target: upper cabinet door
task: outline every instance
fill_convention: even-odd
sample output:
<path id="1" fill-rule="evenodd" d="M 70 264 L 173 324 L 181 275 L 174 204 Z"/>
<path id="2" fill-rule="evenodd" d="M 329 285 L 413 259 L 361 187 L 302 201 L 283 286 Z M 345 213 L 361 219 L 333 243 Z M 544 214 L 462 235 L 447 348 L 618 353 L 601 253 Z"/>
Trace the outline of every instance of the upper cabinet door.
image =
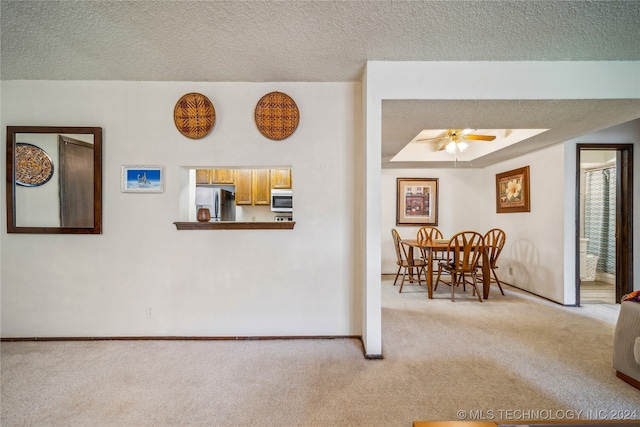
<path id="1" fill-rule="evenodd" d="M 236 176 L 236 196 L 235 194 L 236 201 L 236 205 L 251 205 L 253 200 L 252 199 L 252 169 L 238 169 Z"/>
<path id="2" fill-rule="evenodd" d="M 237 171 L 235 184 L 236 188 L 236 205 L 270 205 L 270 173 L 269 169 L 238 169 Z"/>
<path id="3" fill-rule="evenodd" d="M 292 188 L 291 169 L 271 169 L 271 188 L 276 189 L 288 189 Z"/>
<path id="4" fill-rule="evenodd" d="M 197 169 L 196 172 L 196 184 L 210 184 L 209 175 L 210 177 L 209 170 L 205 169 L 204 169 Z"/>
<path id="5" fill-rule="evenodd" d="M 235 184 L 235 169 L 216 169 L 211 171 L 211 178 L 212 184 Z"/>
<path id="6" fill-rule="evenodd" d="M 253 201 L 254 205 L 270 205 L 270 173 L 269 169 L 254 169 L 253 172 L 253 193 L 254 199 Z"/>

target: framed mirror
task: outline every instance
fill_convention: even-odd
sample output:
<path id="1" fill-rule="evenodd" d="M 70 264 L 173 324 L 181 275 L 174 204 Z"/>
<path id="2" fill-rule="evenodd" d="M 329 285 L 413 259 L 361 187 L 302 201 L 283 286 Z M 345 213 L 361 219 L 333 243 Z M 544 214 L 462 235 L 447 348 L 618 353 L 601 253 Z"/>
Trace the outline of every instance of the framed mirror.
<path id="1" fill-rule="evenodd" d="M 53 127 L 31 126 L 8 126 L 6 142 L 6 181 L 7 233 L 91 234 L 100 234 L 102 226 L 102 127 Z"/>

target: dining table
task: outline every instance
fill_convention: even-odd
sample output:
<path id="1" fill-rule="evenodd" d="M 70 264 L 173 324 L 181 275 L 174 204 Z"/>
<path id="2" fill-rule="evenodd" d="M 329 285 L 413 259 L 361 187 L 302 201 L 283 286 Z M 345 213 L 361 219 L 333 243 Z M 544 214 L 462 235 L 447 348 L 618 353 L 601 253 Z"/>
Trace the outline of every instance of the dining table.
<path id="1" fill-rule="evenodd" d="M 413 250 L 415 248 L 423 250 L 426 255 L 427 271 L 426 277 L 428 293 L 428 298 L 433 300 L 433 268 L 434 254 L 437 252 L 446 252 L 449 244 L 449 239 L 429 239 L 425 240 L 413 239 L 402 239 L 401 241 L 409 246 L 408 259 L 414 259 Z M 483 298 L 486 299 L 489 297 L 490 285 L 490 265 L 487 251 L 483 250 L 482 259 Z"/>

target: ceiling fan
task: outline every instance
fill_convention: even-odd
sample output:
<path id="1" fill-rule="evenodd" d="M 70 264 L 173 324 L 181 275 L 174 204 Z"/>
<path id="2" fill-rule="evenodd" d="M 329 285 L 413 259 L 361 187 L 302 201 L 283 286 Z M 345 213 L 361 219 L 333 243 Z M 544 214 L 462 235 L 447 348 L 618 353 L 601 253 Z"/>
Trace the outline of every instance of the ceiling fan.
<path id="1" fill-rule="evenodd" d="M 475 140 L 482 141 L 492 141 L 497 137 L 490 135 L 483 135 L 471 134 L 475 129 L 448 129 L 446 135 L 432 138 L 417 139 L 416 142 L 445 140 L 438 150 L 439 151 L 445 150 L 448 154 L 453 154 L 464 151 L 468 146 L 467 141 Z"/>

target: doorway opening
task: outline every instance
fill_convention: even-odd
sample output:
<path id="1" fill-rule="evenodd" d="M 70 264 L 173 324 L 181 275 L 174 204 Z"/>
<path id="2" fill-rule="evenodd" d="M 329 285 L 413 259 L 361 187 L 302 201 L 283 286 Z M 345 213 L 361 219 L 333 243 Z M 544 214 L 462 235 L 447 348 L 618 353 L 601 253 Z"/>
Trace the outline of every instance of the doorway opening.
<path id="1" fill-rule="evenodd" d="M 632 243 L 633 235 L 632 231 L 633 219 L 632 145 L 578 144 L 577 163 L 577 207 L 576 211 L 577 235 L 576 301 L 577 305 L 589 303 L 619 303 L 623 295 L 631 291 L 633 287 Z"/>

